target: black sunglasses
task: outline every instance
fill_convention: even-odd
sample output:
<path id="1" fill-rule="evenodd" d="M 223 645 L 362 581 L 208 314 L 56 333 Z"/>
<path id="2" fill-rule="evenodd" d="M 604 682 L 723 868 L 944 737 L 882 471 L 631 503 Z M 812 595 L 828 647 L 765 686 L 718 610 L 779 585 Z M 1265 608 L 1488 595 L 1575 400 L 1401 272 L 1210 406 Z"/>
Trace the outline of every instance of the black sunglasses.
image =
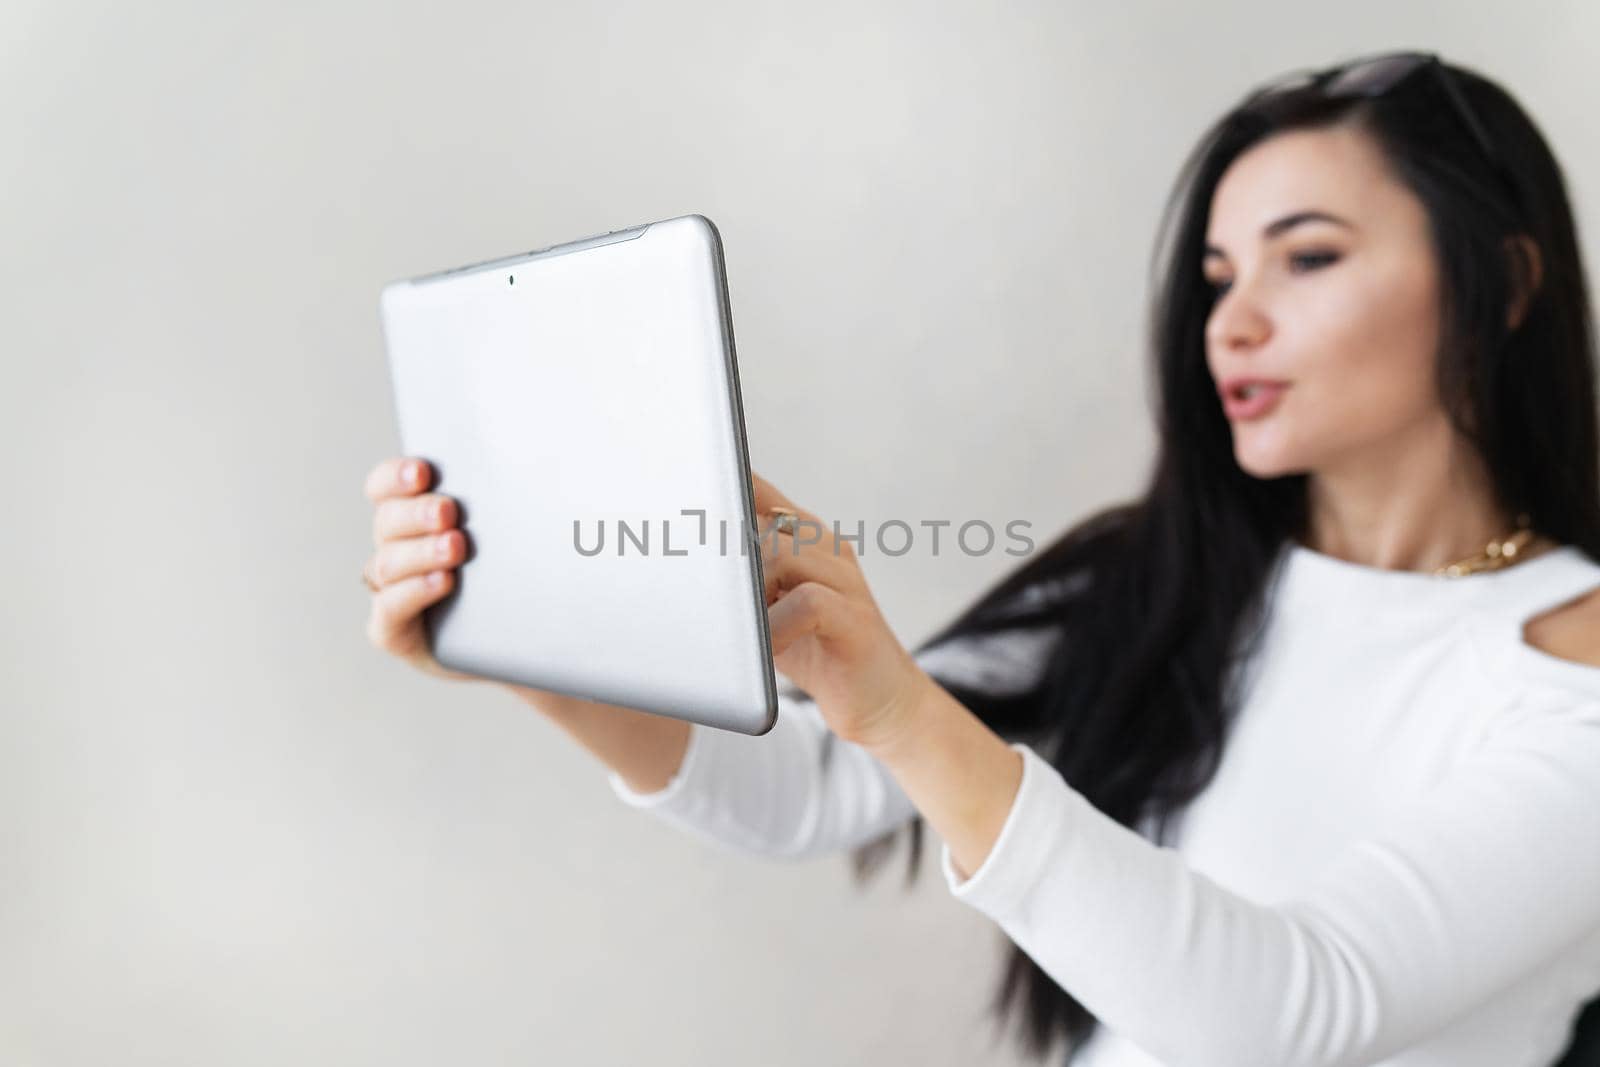
<path id="1" fill-rule="evenodd" d="M 1364 56 L 1327 68 L 1294 71 L 1257 89 L 1247 97 L 1244 105 L 1247 109 L 1276 94 L 1310 89 L 1327 98 L 1383 97 L 1421 71 L 1428 70 L 1436 80 L 1513 199 L 1517 196 L 1515 186 L 1484 125 L 1468 101 L 1457 79 L 1434 52 L 1399 51 Z"/>

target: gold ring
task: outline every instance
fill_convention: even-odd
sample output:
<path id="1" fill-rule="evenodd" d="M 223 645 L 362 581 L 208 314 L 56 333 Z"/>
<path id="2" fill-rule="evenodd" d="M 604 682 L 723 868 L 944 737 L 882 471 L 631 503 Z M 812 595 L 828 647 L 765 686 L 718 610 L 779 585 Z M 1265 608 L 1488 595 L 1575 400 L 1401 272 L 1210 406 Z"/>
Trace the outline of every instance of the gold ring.
<path id="1" fill-rule="evenodd" d="M 769 512 L 773 518 L 773 527 L 791 533 L 797 532 L 798 524 L 798 514 L 791 509 L 780 507 L 773 507 Z"/>

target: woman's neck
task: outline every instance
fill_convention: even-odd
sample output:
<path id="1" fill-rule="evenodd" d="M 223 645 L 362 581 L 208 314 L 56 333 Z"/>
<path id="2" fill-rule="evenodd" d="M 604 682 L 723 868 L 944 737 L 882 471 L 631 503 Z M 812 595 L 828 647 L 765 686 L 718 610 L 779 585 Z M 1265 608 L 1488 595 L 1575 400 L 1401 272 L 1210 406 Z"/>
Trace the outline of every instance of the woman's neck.
<path id="1" fill-rule="evenodd" d="M 1427 448 L 1402 450 L 1398 459 L 1337 471 L 1314 471 L 1308 479 L 1308 521 L 1299 543 L 1319 553 L 1375 568 L 1430 573 L 1443 566 L 1481 553 L 1490 541 L 1510 537 L 1517 529 L 1517 516 L 1497 502 L 1486 469 L 1470 452 L 1459 446 L 1451 451 Z M 1535 537 L 1519 553 L 1519 559 L 1532 558 L 1558 545 L 1535 530 Z"/>
<path id="2" fill-rule="evenodd" d="M 1510 526 L 1505 530 L 1486 538 L 1462 551 L 1447 556 L 1424 549 L 1409 553 L 1403 548 L 1388 552 L 1381 550 L 1370 552 L 1353 551 L 1338 544 L 1306 537 L 1298 538 L 1297 543 L 1322 554 L 1376 568 L 1430 573 L 1453 562 L 1472 557 L 1483 551 L 1490 540 L 1498 540 L 1510 534 Z M 1516 562 L 1523 562 L 1560 547 L 1560 542 L 1536 532 L 1534 537 L 1518 551 Z M 1417 565 L 1416 560 L 1426 561 Z"/>

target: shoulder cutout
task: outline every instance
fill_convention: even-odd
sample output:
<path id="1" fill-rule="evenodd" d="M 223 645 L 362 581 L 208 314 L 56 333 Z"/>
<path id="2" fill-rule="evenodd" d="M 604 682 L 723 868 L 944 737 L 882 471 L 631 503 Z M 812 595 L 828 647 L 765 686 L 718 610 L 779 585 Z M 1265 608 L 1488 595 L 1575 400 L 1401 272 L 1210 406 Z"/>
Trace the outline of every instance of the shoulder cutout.
<path id="1" fill-rule="evenodd" d="M 1550 655 L 1584 665 L 1600 667 L 1600 586 L 1526 621 L 1523 628 L 1523 637 L 1526 643 Z"/>

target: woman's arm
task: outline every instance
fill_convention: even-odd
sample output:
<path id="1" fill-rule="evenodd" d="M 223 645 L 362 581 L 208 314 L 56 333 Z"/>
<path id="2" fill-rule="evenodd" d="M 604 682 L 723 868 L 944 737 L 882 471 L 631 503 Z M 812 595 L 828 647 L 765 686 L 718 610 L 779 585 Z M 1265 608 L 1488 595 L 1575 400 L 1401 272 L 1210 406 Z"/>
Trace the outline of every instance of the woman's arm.
<path id="1" fill-rule="evenodd" d="M 734 851 L 775 858 L 802 859 L 844 851 L 872 840 L 908 821 L 917 811 L 895 779 L 865 748 L 832 735 L 814 699 L 780 690 L 779 720 L 767 734 L 757 737 L 695 724 L 686 727 L 686 747 L 676 773 L 660 788 L 642 790 L 616 769 L 608 777 L 619 799 L 701 839 Z M 1058 635 L 1052 632 L 1015 630 L 980 636 L 965 636 L 916 653 L 916 663 L 931 674 L 995 693 L 1014 692 L 1033 683 Z"/>
<path id="2" fill-rule="evenodd" d="M 539 711 L 610 769 L 629 788 L 643 792 L 662 789 L 680 768 L 688 743 L 691 723 L 630 708 L 520 686 L 506 685 L 516 696 Z"/>
<path id="3" fill-rule="evenodd" d="M 1026 744 L 1005 745 L 947 696 L 930 689 L 920 706 L 921 726 L 873 750 L 942 837 L 941 864 L 951 893 L 996 921 L 1030 957 L 1105 1024 L 1164 1063 L 1335 1067 L 1377 1062 L 1427 1036 L 1585 938 L 1600 936 L 1600 697 L 1545 693 L 1529 699 L 1429 794 L 1393 816 L 1383 831 L 1348 847 L 1311 891 L 1271 906 L 1246 899 L 1191 868 L 1177 851 L 1151 842 L 1098 810 Z M 998 756 L 1008 746 L 1022 761 L 1019 781 L 1015 761 Z"/>
<path id="4" fill-rule="evenodd" d="M 1060 636 L 1052 631 L 1020 628 L 980 637 L 968 634 L 913 655 L 900 644 L 872 599 L 850 541 L 832 535 L 816 515 L 791 503 L 759 475 L 752 475 L 757 515 L 765 515 L 781 504 L 800 518 L 796 526 L 763 539 L 763 574 L 775 666 L 805 696 L 781 695 L 778 722 L 766 735 L 756 737 L 695 725 L 690 729 L 679 772 L 660 790 L 643 794 L 614 772 L 611 783 L 620 798 L 705 839 L 741 851 L 777 857 L 799 858 L 845 849 L 873 839 L 913 816 L 915 809 L 893 776 L 863 747 L 883 724 L 897 722 L 900 708 L 932 674 L 953 670 L 975 688 L 1003 692 L 1008 684 L 1026 688 L 1046 660 L 1042 647 Z"/>
<path id="5" fill-rule="evenodd" d="M 993 848 L 1022 781 L 1025 762 L 1019 749 L 1008 744 L 929 677 L 922 698 L 900 733 L 869 746 L 868 751 L 890 772 L 933 829 L 941 835 L 957 872 L 975 869 Z"/>

